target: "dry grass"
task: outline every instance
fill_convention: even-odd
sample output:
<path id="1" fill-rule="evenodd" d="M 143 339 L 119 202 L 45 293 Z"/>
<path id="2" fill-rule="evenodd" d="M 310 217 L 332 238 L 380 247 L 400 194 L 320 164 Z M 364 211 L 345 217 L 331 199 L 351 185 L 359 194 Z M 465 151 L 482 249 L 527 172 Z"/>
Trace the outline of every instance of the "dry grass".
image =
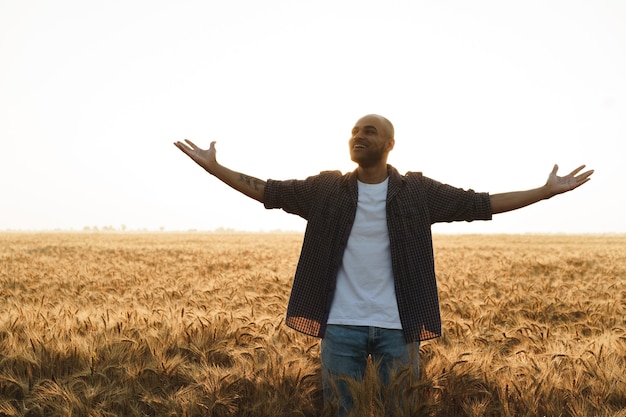
<path id="1" fill-rule="evenodd" d="M 285 328 L 283 318 L 302 238 L 296 234 L 57 234 L 0 234 L 0 416 L 322 416 L 318 341 Z M 421 345 L 420 380 L 412 380 L 409 372 L 399 371 L 388 390 L 377 390 L 374 373 L 353 387 L 357 396 L 355 415 L 384 415 L 385 403 L 401 415 L 452 416 L 626 416 L 626 236 L 435 236 L 435 247 L 445 336 Z M 383 401 L 386 396 L 398 396 L 401 401 Z"/>

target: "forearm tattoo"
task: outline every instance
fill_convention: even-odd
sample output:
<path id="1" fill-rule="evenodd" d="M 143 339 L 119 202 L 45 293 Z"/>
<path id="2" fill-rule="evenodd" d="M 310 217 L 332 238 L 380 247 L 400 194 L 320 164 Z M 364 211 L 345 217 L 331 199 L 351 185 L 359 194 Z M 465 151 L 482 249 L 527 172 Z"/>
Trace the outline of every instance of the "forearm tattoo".
<path id="1" fill-rule="evenodd" d="M 263 181 L 262 181 L 258 179 L 247 175 L 241 174 L 240 175 L 240 181 L 247 185 L 249 187 L 257 191 L 261 188 L 258 187 L 263 184 Z"/>

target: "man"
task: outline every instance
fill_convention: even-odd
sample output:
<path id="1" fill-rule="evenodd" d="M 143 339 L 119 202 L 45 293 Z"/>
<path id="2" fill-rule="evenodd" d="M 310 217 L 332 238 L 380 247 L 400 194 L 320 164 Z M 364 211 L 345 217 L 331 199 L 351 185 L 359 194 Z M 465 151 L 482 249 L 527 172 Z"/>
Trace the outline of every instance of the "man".
<path id="1" fill-rule="evenodd" d="M 215 141 L 204 151 L 190 141 L 174 143 L 177 147 L 210 173 L 228 185 L 270 208 L 279 208 L 307 219 L 307 225 L 287 311 L 286 325 L 306 334 L 322 338 L 321 353 L 325 400 L 333 397 L 335 385 L 339 396 L 340 414 L 345 414 L 353 405 L 344 376 L 362 378 L 369 356 L 377 363 L 381 380 L 388 384 L 390 370 L 407 365 L 416 371 L 419 342 L 441 336 L 441 326 L 430 225 L 437 222 L 490 220 L 493 214 L 514 210 L 574 189 L 589 181 L 592 170 L 579 174 L 584 165 L 562 177 L 557 176 L 558 166 L 554 166 L 545 185 L 534 189 L 492 195 L 451 187 L 413 172 L 402 175 L 386 162 L 395 143 L 393 125 L 384 117 L 372 114 L 363 117 L 356 122 L 349 140 L 350 157 L 358 165 L 355 171 L 344 175 L 337 171 L 324 172 L 303 180 L 265 181 L 229 169 L 217 163 Z"/>

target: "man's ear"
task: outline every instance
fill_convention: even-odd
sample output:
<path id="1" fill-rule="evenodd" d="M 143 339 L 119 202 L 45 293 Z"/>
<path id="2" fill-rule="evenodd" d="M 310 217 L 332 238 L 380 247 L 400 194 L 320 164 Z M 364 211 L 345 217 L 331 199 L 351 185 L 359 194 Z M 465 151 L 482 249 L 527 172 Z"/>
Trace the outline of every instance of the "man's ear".
<path id="1" fill-rule="evenodd" d="M 389 138 L 388 140 L 387 138 L 386 151 L 389 152 L 394 148 L 395 142 L 394 138 Z"/>

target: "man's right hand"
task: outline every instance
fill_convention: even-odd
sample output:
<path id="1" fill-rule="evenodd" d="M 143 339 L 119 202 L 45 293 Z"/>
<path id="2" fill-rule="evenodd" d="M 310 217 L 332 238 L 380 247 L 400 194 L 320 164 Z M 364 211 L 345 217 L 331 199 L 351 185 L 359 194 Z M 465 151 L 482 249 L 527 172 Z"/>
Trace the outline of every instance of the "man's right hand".
<path id="1" fill-rule="evenodd" d="M 214 170 L 217 164 L 216 157 L 215 141 L 211 142 L 209 149 L 205 150 L 201 149 L 188 139 L 185 139 L 185 143 L 178 141 L 173 144 L 211 174 L 214 174 Z"/>

